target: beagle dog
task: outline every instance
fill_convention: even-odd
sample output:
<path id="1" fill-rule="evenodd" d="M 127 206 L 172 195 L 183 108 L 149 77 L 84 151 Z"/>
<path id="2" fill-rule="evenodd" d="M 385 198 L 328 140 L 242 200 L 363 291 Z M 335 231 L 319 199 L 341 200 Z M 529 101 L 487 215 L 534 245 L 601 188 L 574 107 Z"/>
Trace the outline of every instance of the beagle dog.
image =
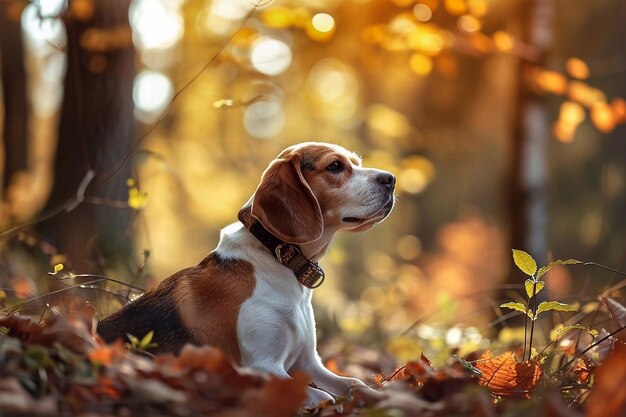
<path id="1" fill-rule="evenodd" d="M 376 169 L 362 167 L 358 156 L 337 145 L 318 142 L 307 142 L 288 147 L 266 168 L 256 192 L 239 213 L 237 222 L 223 229 L 218 246 L 196 266 L 181 270 L 163 281 L 158 286 L 99 323 L 98 332 L 107 343 L 129 334 L 140 337 L 153 330 L 158 352 L 177 352 L 187 343 L 217 346 L 236 364 L 287 378 L 295 371 L 306 371 L 315 385 L 308 388 L 307 406 L 312 407 L 321 401 L 344 395 L 351 387 L 366 387 L 359 379 L 338 376 L 326 369 L 316 351 L 316 330 L 311 300 L 313 288 L 320 285 L 324 278 L 324 273 L 317 263 L 325 254 L 334 235 L 340 231 L 365 231 L 388 216 L 394 205 L 395 178 L 391 173 Z"/>

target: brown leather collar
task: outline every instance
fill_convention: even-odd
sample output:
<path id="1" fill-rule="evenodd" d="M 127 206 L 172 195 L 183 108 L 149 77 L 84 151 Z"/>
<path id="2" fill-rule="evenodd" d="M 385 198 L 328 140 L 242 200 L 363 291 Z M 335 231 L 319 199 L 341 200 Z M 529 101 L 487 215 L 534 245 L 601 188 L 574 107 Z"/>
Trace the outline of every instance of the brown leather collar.
<path id="1" fill-rule="evenodd" d="M 298 281 L 304 286 L 313 289 L 321 286 L 325 279 L 325 274 L 322 268 L 318 264 L 311 261 L 304 256 L 298 246 L 281 240 L 268 231 L 251 213 L 251 209 L 248 203 L 239 211 L 238 218 L 247 229 L 262 243 L 266 246 L 278 262 L 290 268 L 294 273 Z"/>

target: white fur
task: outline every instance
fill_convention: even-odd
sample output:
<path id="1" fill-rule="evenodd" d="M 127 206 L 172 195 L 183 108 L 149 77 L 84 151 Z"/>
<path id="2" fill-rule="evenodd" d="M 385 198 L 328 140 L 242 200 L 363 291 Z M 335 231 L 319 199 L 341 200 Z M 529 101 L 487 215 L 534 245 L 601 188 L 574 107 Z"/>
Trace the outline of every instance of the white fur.
<path id="1" fill-rule="evenodd" d="M 300 370 L 307 372 L 319 389 L 308 387 L 307 406 L 313 406 L 324 400 L 343 395 L 353 386 L 365 386 L 359 379 L 340 377 L 326 369 L 316 351 L 315 321 L 311 302 L 312 290 L 301 285 L 295 278 L 292 271 L 278 262 L 270 253 L 241 223 L 237 222 L 222 230 L 220 242 L 216 250 L 221 257 L 239 259 L 253 263 L 255 270 L 256 285 L 251 297 L 242 304 L 237 321 L 237 330 L 242 366 L 264 371 L 286 378 L 295 371 Z"/>

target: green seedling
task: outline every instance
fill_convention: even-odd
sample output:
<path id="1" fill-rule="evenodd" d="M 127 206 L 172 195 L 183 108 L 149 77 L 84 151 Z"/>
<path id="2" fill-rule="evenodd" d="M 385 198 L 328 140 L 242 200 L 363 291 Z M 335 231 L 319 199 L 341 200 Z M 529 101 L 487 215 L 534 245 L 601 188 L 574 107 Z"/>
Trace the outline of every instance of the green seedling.
<path id="1" fill-rule="evenodd" d="M 531 359 L 534 328 L 534 324 L 540 314 L 549 311 L 578 311 L 573 305 L 561 303 L 557 301 L 543 301 L 537 305 L 537 295 L 545 286 L 545 281 L 540 279 L 551 269 L 557 266 L 564 265 L 582 264 L 582 262 L 574 259 L 562 260 L 558 260 L 550 263 L 538 269 L 537 264 L 531 255 L 524 251 L 513 249 L 512 251 L 514 262 L 521 271 L 530 277 L 525 280 L 524 285 L 528 301 L 526 305 L 518 302 L 508 302 L 501 305 L 500 308 L 508 308 L 522 313 L 526 315 L 526 328 L 530 318 L 531 322 L 528 349 L 524 345 L 524 357 L 527 350 L 529 353 L 528 361 Z"/>
<path id="2" fill-rule="evenodd" d="M 155 332 L 150 331 L 141 339 L 137 338 L 137 337 L 130 334 L 126 334 L 130 342 L 126 344 L 128 349 L 134 352 L 144 352 L 148 350 L 157 346 L 157 343 L 152 342 L 153 337 Z"/>

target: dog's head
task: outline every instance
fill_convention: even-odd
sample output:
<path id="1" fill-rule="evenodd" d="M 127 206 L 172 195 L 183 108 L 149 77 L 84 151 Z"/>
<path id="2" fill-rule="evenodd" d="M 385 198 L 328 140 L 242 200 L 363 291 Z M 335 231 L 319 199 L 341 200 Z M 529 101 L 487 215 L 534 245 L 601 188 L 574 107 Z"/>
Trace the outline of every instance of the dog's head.
<path id="1" fill-rule="evenodd" d="M 382 170 L 362 167 L 360 158 L 355 154 L 337 145 L 318 142 L 309 142 L 292 146 L 284 150 L 267 168 L 252 199 L 251 214 L 270 232 L 285 242 L 297 244 L 309 243 L 320 239 L 325 229 L 356 231 L 364 231 L 386 218 L 393 208 L 394 202 L 395 177 L 390 173 Z"/>

